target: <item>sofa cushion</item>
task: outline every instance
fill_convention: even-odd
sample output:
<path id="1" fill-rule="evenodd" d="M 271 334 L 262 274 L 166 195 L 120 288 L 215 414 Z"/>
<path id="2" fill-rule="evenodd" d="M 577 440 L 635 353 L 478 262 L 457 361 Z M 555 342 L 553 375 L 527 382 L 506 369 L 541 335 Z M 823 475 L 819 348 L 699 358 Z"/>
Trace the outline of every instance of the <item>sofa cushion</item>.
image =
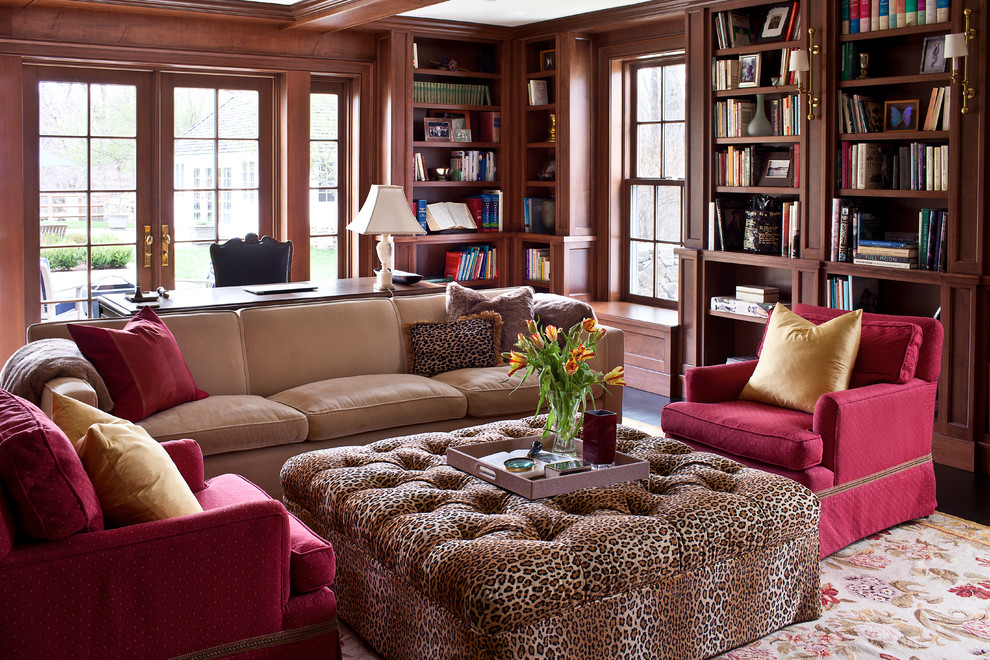
<path id="1" fill-rule="evenodd" d="M 500 347 L 502 321 L 500 315 L 490 311 L 462 317 L 452 321 L 440 322 L 423 321 L 405 324 L 403 330 L 406 336 L 408 361 L 408 371 L 413 374 L 428 377 L 455 369 L 492 367 L 503 365 Z"/>
<path id="2" fill-rule="evenodd" d="M 597 318 L 591 305 L 586 302 L 573 298 L 549 293 L 539 292 L 534 294 L 534 318 L 543 327 L 550 325 L 566 331 L 587 318 Z M 508 347 L 503 346 L 503 350 L 509 351 Z"/>
<path id="3" fill-rule="evenodd" d="M 197 387 L 172 334 L 151 308 L 145 307 L 120 330 L 111 329 L 81 324 L 69 324 L 69 331 L 85 357 L 92 362 L 103 379 L 114 401 L 113 415 L 131 421 L 138 421 L 155 412 L 186 402 L 204 398 L 209 395 Z"/>
<path id="4" fill-rule="evenodd" d="M 860 344 L 849 385 L 851 389 L 881 382 L 904 383 L 914 377 L 923 339 L 922 329 L 915 323 L 898 319 L 888 319 L 876 314 L 863 314 Z M 835 317 L 823 308 L 813 308 L 802 307 L 800 313 L 802 317 L 819 325 Z"/>
<path id="5" fill-rule="evenodd" d="M 160 442 L 185 438 L 196 439 L 205 456 L 305 441 L 308 431 L 308 423 L 305 415 L 290 407 L 255 395 L 231 395 L 226 396 L 212 396 L 207 399 L 187 403 L 155 414 L 141 421 L 140 425 Z"/>
<path id="6" fill-rule="evenodd" d="M 522 414 L 535 414 L 539 398 L 539 380 L 533 377 L 520 386 L 520 374 L 508 379 L 508 367 L 481 368 L 460 369 L 439 374 L 433 377 L 434 380 L 455 388 L 465 396 L 467 401 L 467 415 L 474 417 L 504 416 L 517 413 Z"/>
<path id="7" fill-rule="evenodd" d="M 335 556 L 332 546 L 314 533 L 293 515 L 289 514 L 290 579 L 293 590 L 298 593 L 306 593 L 332 584 L 335 576 Z M 204 510 L 209 510 L 237 504 L 266 501 L 271 499 L 267 493 L 251 482 L 238 475 L 224 474 L 208 480 L 206 487 L 200 491 L 196 495 Z"/>
<path id="8" fill-rule="evenodd" d="M 763 349 L 754 372 L 740 394 L 740 398 L 812 413 L 819 397 L 825 393 L 847 389 L 859 346 L 862 311 L 852 312 L 819 325 L 806 320 L 778 303 L 769 319 L 763 341 Z"/>
<path id="9" fill-rule="evenodd" d="M 813 414 L 751 401 L 738 400 L 719 403 L 675 402 L 663 407 L 663 428 L 665 433 L 697 443 L 731 455 L 745 457 L 792 470 L 803 470 L 821 463 L 823 452 L 822 436 L 812 431 Z"/>
<path id="10" fill-rule="evenodd" d="M 0 480 L 11 500 L 12 508 L 19 530 L 26 535 L 36 539 L 57 540 L 82 531 L 103 530 L 103 516 L 96 493 L 70 441 L 58 427 L 34 405 L 0 389 Z"/>
<path id="11" fill-rule="evenodd" d="M 310 422 L 308 440 L 317 441 L 347 436 L 368 431 L 464 417 L 467 409 L 466 397 L 454 388 L 433 379 L 407 374 L 386 374 L 345 377 L 316 382 L 275 394 L 269 398 L 304 413 Z"/>
<path id="12" fill-rule="evenodd" d="M 107 526 L 121 527 L 142 522 L 161 520 L 201 512 L 201 508 L 186 482 L 164 448 L 141 427 L 103 412 L 96 408 L 62 395 L 54 393 L 52 419 L 71 439 L 98 496 Z M 75 436 L 84 425 L 88 429 L 79 437 Z"/>
<path id="13" fill-rule="evenodd" d="M 534 319 L 533 290 L 528 287 L 520 287 L 490 298 L 482 292 L 467 288 L 455 282 L 451 282 L 447 284 L 446 299 L 447 320 L 452 320 L 465 316 L 491 311 L 499 314 L 503 322 L 500 340 L 500 349 L 507 352 L 515 342 L 519 333 L 527 334 L 526 321 Z"/>

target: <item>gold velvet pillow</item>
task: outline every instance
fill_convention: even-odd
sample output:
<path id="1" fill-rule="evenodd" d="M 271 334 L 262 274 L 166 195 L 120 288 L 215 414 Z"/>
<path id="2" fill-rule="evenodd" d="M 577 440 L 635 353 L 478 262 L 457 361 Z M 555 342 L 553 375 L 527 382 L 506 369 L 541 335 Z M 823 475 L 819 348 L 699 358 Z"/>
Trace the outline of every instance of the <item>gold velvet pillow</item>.
<path id="1" fill-rule="evenodd" d="M 201 512 L 202 508 L 164 448 L 141 427 L 110 415 L 69 397 L 53 393 L 52 419 L 66 434 L 72 442 L 93 485 L 101 505 L 107 526 L 120 527 L 136 523 L 159 520 Z"/>
<path id="2" fill-rule="evenodd" d="M 859 347 L 862 310 L 844 314 L 820 325 L 808 321 L 778 303 L 770 317 L 758 363 L 751 377 L 741 393 L 740 398 L 813 413 L 818 397 L 825 393 L 847 389 Z"/>

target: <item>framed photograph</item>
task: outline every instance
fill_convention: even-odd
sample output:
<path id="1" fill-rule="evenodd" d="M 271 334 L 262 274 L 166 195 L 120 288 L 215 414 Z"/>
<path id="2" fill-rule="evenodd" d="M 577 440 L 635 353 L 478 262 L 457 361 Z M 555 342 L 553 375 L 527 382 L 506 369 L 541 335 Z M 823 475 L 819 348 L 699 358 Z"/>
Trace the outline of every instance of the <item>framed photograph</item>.
<path id="1" fill-rule="evenodd" d="M 761 56 L 758 52 L 754 54 L 739 55 L 740 69 L 739 87 L 754 87 L 759 86 L 761 62 Z"/>
<path id="2" fill-rule="evenodd" d="M 920 74 L 939 73 L 944 73 L 946 69 L 946 62 L 944 55 L 945 35 L 926 37 L 924 41 L 923 54 L 920 69 Z"/>
<path id="3" fill-rule="evenodd" d="M 452 128 L 450 119 L 432 118 L 424 118 L 424 139 L 428 142 L 452 142 Z"/>
<path id="4" fill-rule="evenodd" d="M 918 130 L 918 113 L 920 100 L 916 99 L 912 100 L 886 101 L 884 104 L 884 118 L 883 131 L 909 131 Z"/>
<path id="5" fill-rule="evenodd" d="M 765 154 L 763 161 L 763 166 L 758 186 L 792 187 L 791 158 L 791 153 L 788 151 L 775 151 Z"/>
<path id="6" fill-rule="evenodd" d="M 556 69 L 556 54 L 555 50 L 545 50 L 540 52 L 540 71 L 551 71 Z"/>
<path id="7" fill-rule="evenodd" d="M 453 128 L 453 142 L 471 142 L 472 138 L 471 129 Z"/>
<path id="8" fill-rule="evenodd" d="M 771 8 L 768 12 L 762 27 L 759 37 L 759 42 L 769 42 L 778 41 L 786 39 L 788 29 L 790 20 L 790 15 L 792 8 L 792 4 L 783 4 Z"/>
<path id="9" fill-rule="evenodd" d="M 470 129 L 470 115 L 466 112 L 455 112 L 431 110 L 426 114 L 430 118 L 434 118 L 447 119 L 451 120 L 451 129 Z"/>

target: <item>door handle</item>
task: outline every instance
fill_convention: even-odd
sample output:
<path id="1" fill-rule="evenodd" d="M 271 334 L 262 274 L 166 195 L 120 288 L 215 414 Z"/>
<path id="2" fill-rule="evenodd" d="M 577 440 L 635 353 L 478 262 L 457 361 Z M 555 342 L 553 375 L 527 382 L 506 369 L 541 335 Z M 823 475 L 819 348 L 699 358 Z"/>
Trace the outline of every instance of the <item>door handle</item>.
<path id="1" fill-rule="evenodd" d="M 161 252 L 161 266 L 169 266 L 169 251 L 171 240 L 169 229 L 169 225 L 161 225 L 161 239 L 162 243 Z"/>
<path id="2" fill-rule="evenodd" d="M 152 234 L 150 225 L 144 225 L 144 268 L 151 268 L 152 256 L 153 251 L 152 248 L 154 239 Z"/>

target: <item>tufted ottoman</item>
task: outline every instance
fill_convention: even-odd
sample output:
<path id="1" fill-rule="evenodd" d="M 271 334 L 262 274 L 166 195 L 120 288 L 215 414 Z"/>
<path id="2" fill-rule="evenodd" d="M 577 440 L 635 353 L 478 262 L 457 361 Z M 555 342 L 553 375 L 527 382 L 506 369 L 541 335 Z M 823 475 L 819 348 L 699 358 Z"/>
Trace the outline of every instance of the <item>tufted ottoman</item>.
<path id="1" fill-rule="evenodd" d="M 618 449 L 651 461 L 650 479 L 529 501 L 444 464 L 447 447 L 537 434 L 543 417 L 484 425 L 447 433 L 428 433 L 380 441 L 367 446 L 317 450 L 290 459 L 281 470 L 285 500 L 290 509 L 331 542 L 337 555 L 336 591 L 340 617 L 387 658 L 522 660 L 533 658 L 646 659 L 707 657 L 755 639 L 791 623 L 819 617 L 818 501 L 811 491 L 789 479 L 747 468 L 714 454 L 694 452 L 684 444 L 619 426 Z"/>

